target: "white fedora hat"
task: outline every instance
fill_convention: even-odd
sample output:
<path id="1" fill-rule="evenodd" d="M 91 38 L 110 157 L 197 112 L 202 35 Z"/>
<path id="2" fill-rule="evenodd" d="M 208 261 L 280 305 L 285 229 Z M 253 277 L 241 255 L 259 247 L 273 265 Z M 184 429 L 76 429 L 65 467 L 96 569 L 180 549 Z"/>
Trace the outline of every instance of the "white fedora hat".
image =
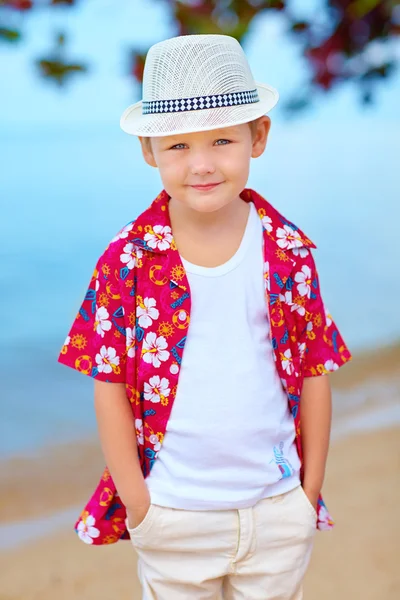
<path id="1" fill-rule="evenodd" d="M 143 99 L 127 108 L 122 115 L 120 122 L 121 128 L 128 134 L 147 137 L 180 134 L 221 128 L 248 122 L 264 115 L 276 105 L 279 97 L 278 92 L 271 86 L 255 82 L 243 49 L 235 38 L 224 35 L 207 34 L 179 36 L 157 43 L 150 48 L 146 58 L 143 81 Z"/>

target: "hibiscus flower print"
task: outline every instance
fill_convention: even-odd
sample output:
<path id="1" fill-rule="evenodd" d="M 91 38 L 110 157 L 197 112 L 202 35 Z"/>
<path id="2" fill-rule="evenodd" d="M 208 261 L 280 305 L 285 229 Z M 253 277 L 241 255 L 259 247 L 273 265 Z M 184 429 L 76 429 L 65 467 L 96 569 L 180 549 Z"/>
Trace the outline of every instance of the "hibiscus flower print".
<path id="1" fill-rule="evenodd" d="M 145 234 L 144 239 L 149 247 L 153 249 L 166 250 L 171 247 L 172 239 L 171 227 L 167 226 L 155 225 L 150 232 Z"/>
<path id="2" fill-rule="evenodd" d="M 126 327 L 126 344 L 127 356 L 131 358 L 135 357 L 135 328 Z"/>
<path id="3" fill-rule="evenodd" d="M 80 520 L 77 526 L 77 532 L 80 539 L 87 544 L 93 544 L 93 539 L 98 538 L 101 532 L 94 526 L 96 522 L 94 517 L 91 515 L 89 515 L 84 518 Z"/>
<path id="4" fill-rule="evenodd" d="M 107 319 L 109 318 L 109 314 L 107 310 L 104 306 L 100 306 L 102 307 L 97 307 L 95 316 L 94 329 L 103 339 L 106 331 L 109 331 L 111 328 L 111 321 Z"/>
<path id="5" fill-rule="evenodd" d="M 327 308 L 325 306 L 325 308 L 326 326 L 329 327 L 332 325 L 332 318 Z"/>
<path id="6" fill-rule="evenodd" d="M 141 327 L 145 329 L 149 327 L 153 324 L 153 320 L 157 320 L 159 316 L 159 312 L 156 306 L 156 299 L 146 297 L 144 300 L 139 299 L 139 303 L 136 310 L 136 314 L 138 318 L 138 322 Z"/>
<path id="7" fill-rule="evenodd" d="M 296 256 L 301 256 L 299 257 L 304 258 L 309 254 L 309 250 L 307 248 L 301 247 L 299 248 L 293 248 L 293 255 Z"/>
<path id="8" fill-rule="evenodd" d="M 271 232 L 273 228 L 272 225 L 272 220 L 270 217 L 266 216 L 265 215 L 262 219 L 262 223 L 264 228 L 267 232 Z"/>
<path id="9" fill-rule="evenodd" d="M 306 351 L 306 343 L 298 343 L 298 350 L 301 361 L 303 359 Z"/>
<path id="10" fill-rule="evenodd" d="M 284 295 L 280 294 L 279 298 L 281 302 L 286 304 L 291 307 L 291 312 L 297 312 L 302 316 L 306 315 L 305 314 L 305 307 L 296 303 L 293 299 L 291 291 L 286 291 Z"/>
<path id="11" fill-rule="evenodd" d="M 137 248 L 133 243 L 129 243 L 124 246 L 123 250 L 123 254 L 120 255 L 120 259 L 122 263 L 126 265 L 129 270 L 132 270 L 136 266 L 137 262 L 143 255 L 143 251 L 139 248 Z"/>
<path id="12" fill-rule="evenodd" d="M 306 330 L 307 338 L 311 340 L 314 340 L 316 337 L 316 335 L 314 331 L 313 330 L 313 324 L 311 321 L 307 323 Z"/>
<path id="13" fill-rule="evenodd" d="M 284 294 L 280 294 L 279 297 L 280 302 L 286 304 L 288 304 L 290 307 L 292 304 L 292 292 L 290 291 L 286 291 Z"/>
<path id="14" fill-rule="evenodd" d="M 68 351 L 68 347 L 71 341 L 71 337 L 68 335 L 65 340 L 64 344 L 61 351 L 62 354 L 66 354 Z"/>
<path id="15" fill-rule="evenodd" d="M 145 399 L 155 403 L 163 402 L 164 405 L 165 399 L 170 395 L 169 380 L 166 378 L 160 378 L 158 375 L 151 377 L 148 383 L 146 381 L 144 384 L 144 397 Z"/>
<path id="16" fill-rule="evenodd" d="M 113 371 L 115 367 L 119 365 L 119 358 L 116 354 L 116 350 L 112 347 L 107 348 L 104 344 L 100 349 L 100 353 L 96 354 L 96 358 L 97 368 L 100 373 L 110 374 Z"/>
<path id="17" fill-rule="evenodd" d="M 309 299 L 311 295 L 311 269 L 307 265 L 303 265 L 301 271 L 297 272 L 295 276 L 295 281 L 298 283 L 297 288 L 300 296 L 307 296 Z"/>
<path id="18" fill-rule="evenodd" d="M 287 349 L 283 354 L 281 357 L 282 365 L 283 369 L 290 375 L 292 374 L 294 370 L 294 366 L 293 364 L 291 350 Z"/>
<path id="19" fill-rule="evenodd" d="M 143 445 L 144 443 L 144 436 L 143 421 L 140 419 L 136 419 L 135 422 L 136 433 L 137 441 L 139 445 Z"/>
<path id="20" fill-rule="evenodd" d="M 333 523 L 332 519 L 327 510 L 325 506 L 320 506 L 318 516 L 318 526 L 320 530 L 327 530 L 332 529 L 333 525 Z"/>
<path id="21" fill-rule="evenodd" d="M 132 231 L 133 227 L 133 222 L 125 226 L 111 241 L 111 243 L 112 243 L 121 239 L 128 237 L 129 233 Z"/>
<path id="22" fill-rule="evenodd" d="M 270 291 L 270 270 L 269 261 L 266 261 L 264 264 L 264 284 L 265 290 Z"/>
<path id="23" fill-rule="evenodd" d="M 170 354 L 167 350 L 168 345 L 164 337 L 162 336 L 157 337 L 156 332 L 150 332 L 145 336 L 143 343 L 142 353 L 143 359 L 146 363 L 151 364 L 156 368 L 160 368 L 161 362 L 168 360 Z"/>
<path id="24" fill-rule="evenodd" d="M 280 248 L 285 249 L 290 249 L 302 246 L 303 244 L 299 232 L 287 225 L 284 225 L 283 228 L 277 228 L 276 233 L 277 239 L 278 237 L 277 243 Z"/>
<path id="25" fill-rule="evenodd" d="M 339 367 L 340 366 L 331 359 L 330 359 L 325 362 L 324 367 L 327 372 L 332 372 L 338 369 Z"/>
<path id="26" fill-rule="evenodd" d="M 291 307 L 291 312 L 297 312 L 299 315 L 304 316 L 306 311 L 304 306 L 300 304 L 298 304 L 294 301 Z"/>

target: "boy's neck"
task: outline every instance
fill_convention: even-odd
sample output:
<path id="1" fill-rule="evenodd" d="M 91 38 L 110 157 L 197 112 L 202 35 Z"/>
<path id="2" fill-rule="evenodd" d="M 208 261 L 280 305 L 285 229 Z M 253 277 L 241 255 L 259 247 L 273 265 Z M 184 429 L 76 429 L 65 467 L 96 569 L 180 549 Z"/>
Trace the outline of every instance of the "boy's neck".
<path id="1" fill-rule="evenodd" d="M 191 232 L 194 235 L 208 235 L 213 232 L 221 232 L 230 228 L 235 227 L 247 219 L 249 208 L 248 204 L 240 196 L 219 210 L 210 212 L 199 212 L 171 198 L 169 202 L 169 212 L 171 223 L 173 233 L 178 231 L 184 228 L 187 233 Z"/>
<path id="2" fill-rule="evenodd" d="M 238 196 L 238 197 L 220 210 L 209 213 L 200 213 L 171 199 L 169 209 L 173 236 L 179 252 L 184 259 L 193 264 L 204 267 L 216 267 L 227 262 L 235 253 L 239 247 L 245 231 L 249 215 L 250 205 Z"/>

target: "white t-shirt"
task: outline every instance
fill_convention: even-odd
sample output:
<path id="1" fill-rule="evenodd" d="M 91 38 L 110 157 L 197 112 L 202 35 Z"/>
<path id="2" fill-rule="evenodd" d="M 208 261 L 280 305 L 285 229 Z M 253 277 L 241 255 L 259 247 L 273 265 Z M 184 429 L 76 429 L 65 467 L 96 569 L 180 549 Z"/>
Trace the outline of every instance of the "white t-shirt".
<path id="1" fill-rule="evenodd" d="M 260 499 L 289 491 L 299 485 L 300 462 L 295 445 L 295 429 L 286 394 L 282 387 L 274 362 L 263 276 L 263 233 L 261 221 L 252 202 L 247 225 L 239 250 L 229 261 L 215 268 L 196 266 L 182 259 L 188 277 L 191 293 L 191 319 L 182 360 L 177 393 L 168 423 L 163 444 L 152 470 L 146 481 L 154 504 L 180 509 L 203 510 L 242 508 L 254 505 Z"/>

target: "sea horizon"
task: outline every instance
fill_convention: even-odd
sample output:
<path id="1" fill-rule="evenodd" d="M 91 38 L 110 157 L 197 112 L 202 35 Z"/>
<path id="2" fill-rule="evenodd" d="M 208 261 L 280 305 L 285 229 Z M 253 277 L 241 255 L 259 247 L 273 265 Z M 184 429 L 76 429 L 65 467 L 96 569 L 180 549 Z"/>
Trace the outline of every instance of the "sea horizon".
<path id="1" fill-rule="evenodd" d="M 0 290 L 0 309 L 3 316 L 0 350 L 3 374 L 0 384 L 1 433 L 0 438 L 0 457 L 32 451 L 54 441 L 73 441 L 95 433 L 91 380 L 56 363 L 58 354 L 86 291 L 96 261 L 116 232 L 146 208 L 163 188 L 157 171 L 144 164 L 137 141 L 107 124 L 99 130 L 93 125 L 54 127 L 7 128 L 7 133 L 0 141 L 0 155 L 3 167 L 0 177 L 0 196 L 4 199 L 0 224 Z M 355 135 L 342 144 L 343 129 L 323 131 L 306 133 L 307 123 L 292 125 L 276 123 L 265 156 L 252 162 L 250 177 L 246 186 L 256 190 L 303 230 L 318 245 L 315 254 L 324 300 L 352 352 L 378 349 L 400 340 L 400 320 L 394 320 L 391 304 L 386 297 L 400 297 L 400 279 L 392 276 L 396 273 L 397 224 L 400 209 L 395 197 L 397 173 L 384 157 L 389 145 L 394 154 L 400 154 L 400 140 L 390 128 L 372 123 L 377 152 L 372 156 L 368 149 L 368 133 L 359 124 L 354 129 Z M 24 178 L 19 174 L 22 157 L 24 161 Z M 364 174 L 378 172 L 379 176 L 371 179 Z"/>

